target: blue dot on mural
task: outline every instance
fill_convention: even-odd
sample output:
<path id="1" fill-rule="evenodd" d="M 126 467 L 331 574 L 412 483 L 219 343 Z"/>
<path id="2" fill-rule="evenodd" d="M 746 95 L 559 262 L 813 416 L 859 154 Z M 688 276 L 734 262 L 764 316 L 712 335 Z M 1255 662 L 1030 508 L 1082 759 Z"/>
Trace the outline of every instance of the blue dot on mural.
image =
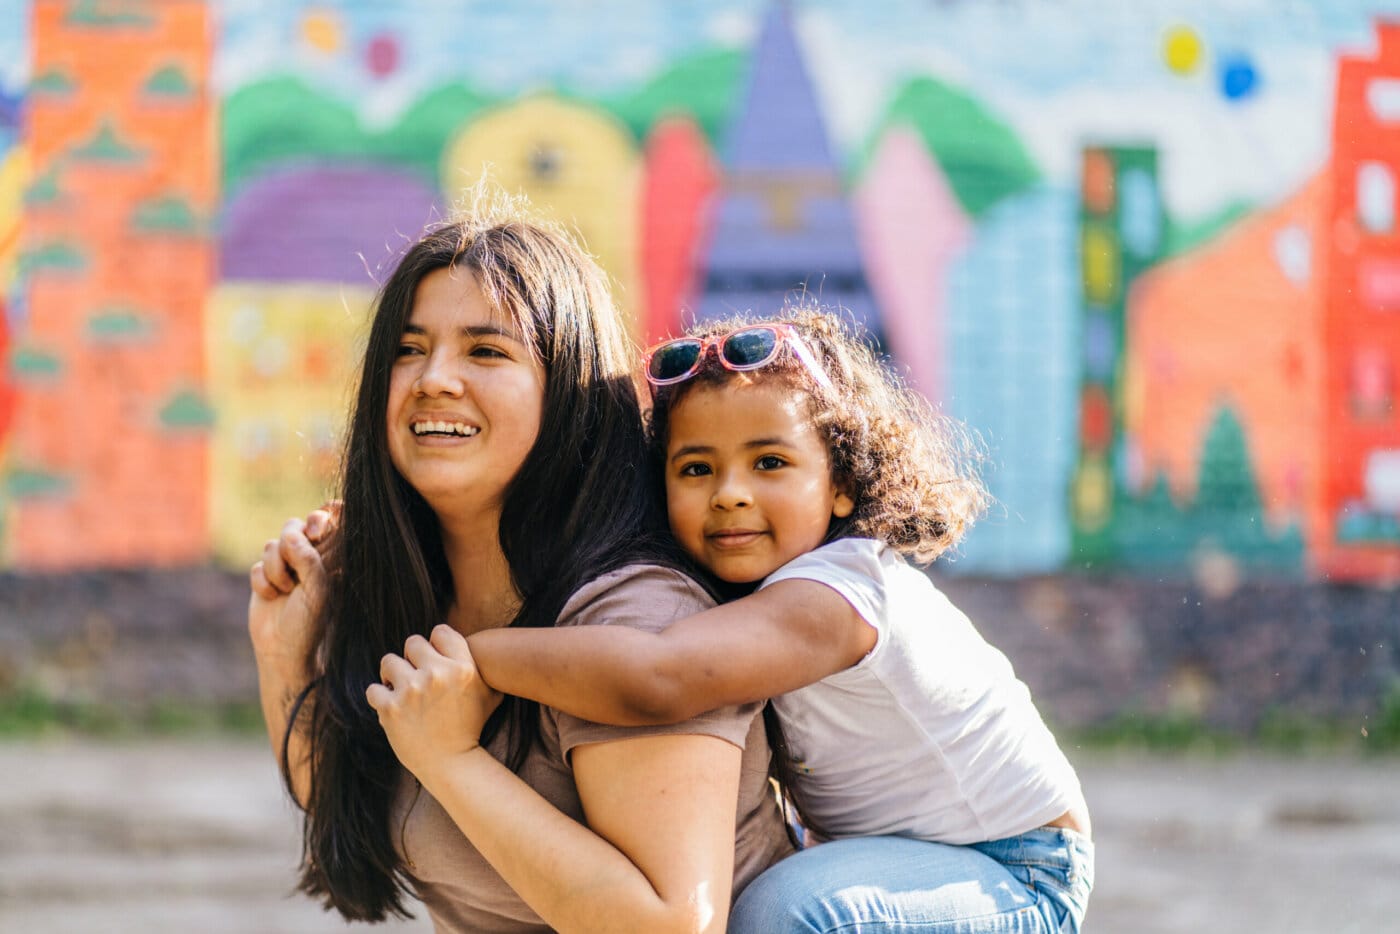
<path id="1" fill-rule="evenodd" d="M 1220 67 L 1221 92 L 1228 100 L 1235 101 L 1244 99 L 1254 93 L 1259 83 L 1259 78 L 1256 68 L 1250 59 L 1242 55 L 1236 55 L 1223 58 Z"/>
<path id="2" fill-rule="evenodd" d="M 1153 178 L 1149 173 L 1141 169 L 1134 168 L 1124 172 L 1120 182 L 1121 198 L 1121 234 L 1126 245 L 1135 256 L 1145 258 L 1156 254 L 1161 229 L 1159 198 Z"/>
<path id="3" fill-rule="evenodd" d="M 1100 382 L 1109 380 L 1113 375 L 1116 353 L 1114 328 L 1107 314 L 1091 312 L 1086 316 L 1084 338 L 1084 357 L 1087 377 Z"/>

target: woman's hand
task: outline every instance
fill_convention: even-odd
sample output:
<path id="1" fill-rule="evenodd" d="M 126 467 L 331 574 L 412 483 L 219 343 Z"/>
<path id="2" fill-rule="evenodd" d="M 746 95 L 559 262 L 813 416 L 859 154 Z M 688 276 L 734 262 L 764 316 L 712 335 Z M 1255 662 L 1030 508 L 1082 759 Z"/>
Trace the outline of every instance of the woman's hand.
<path id="1" fill-rule="evenodd" d="M 400 762 L 428 786 L 432 772 L 439 766 L 478 747 L 481 731 L 488 717 L 500 703 L 501 695 L 487 686 L 478 673 L 465 637 L 449 626 L 440 624 L 432 632 L 429 640 L 415 634 L 407 640 L 403 656 L 387 654 L 381 662 L 381 682 L 368 687 L 365 697 L 379 715 L 379 720 Z"/>
<path id="2" fill-rule="evenodd" d="M 332 503 L 311 513 L 306 520 L 291 519 L 284 525 L 280 536 L 265 543 L 262 559 L 250 568 L 249 633 L 260 670 L 276 675 L 300 688 L 314 674 L 305 670 L 314 633 L 314 623 L 324 587 L 324 571 L 318 546 L 325 546 L 338 522 L 340 504 Z"/>

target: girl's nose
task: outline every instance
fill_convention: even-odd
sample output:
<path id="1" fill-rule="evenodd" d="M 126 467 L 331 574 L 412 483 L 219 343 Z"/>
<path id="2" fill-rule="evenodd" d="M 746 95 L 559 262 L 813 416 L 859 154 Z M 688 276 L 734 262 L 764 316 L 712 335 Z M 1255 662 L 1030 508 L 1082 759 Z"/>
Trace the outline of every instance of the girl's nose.
<path id="1" fill-rule="evenodd" d="M 747 486 L 734 477 L 726 475 L 722 478 L 712 497 L 711 504 L 712 508 L 727 510 L 746 508 L 752 505 L 752 496 Z"/>

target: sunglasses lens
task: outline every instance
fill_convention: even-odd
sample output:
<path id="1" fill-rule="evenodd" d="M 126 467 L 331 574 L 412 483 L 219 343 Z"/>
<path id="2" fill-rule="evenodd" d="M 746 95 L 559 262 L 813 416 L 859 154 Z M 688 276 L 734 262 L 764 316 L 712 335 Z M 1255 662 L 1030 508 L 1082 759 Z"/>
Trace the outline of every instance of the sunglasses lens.
<path id="1" fill-rule="evenodd" d="M 776 352 L 778 341 L 778 333 L 772 329 L 765 326 L 738 330 L 730 334 L 725 340 L 722 346 L 722 353 L 726 362 L 737 368 L 750 368 L 759 366 L 770 360 Z"/>
<path id="2" fill-rule="evenodd" d="M 648 364 L 647 375 L 652 382 L 665 383 L 681 379 L 694 368 L 698 360 L 702 345 L 698 339 L 680 339 L 666 343 L 654 351 Z"/>

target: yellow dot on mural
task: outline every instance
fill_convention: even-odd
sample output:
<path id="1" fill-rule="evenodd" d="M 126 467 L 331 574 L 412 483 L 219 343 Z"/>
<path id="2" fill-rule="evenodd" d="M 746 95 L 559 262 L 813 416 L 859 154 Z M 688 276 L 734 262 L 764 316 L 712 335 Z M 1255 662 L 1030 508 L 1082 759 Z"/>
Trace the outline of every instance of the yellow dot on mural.
<path id="1" fill-rule="evenodd" d="M 342 41 L 342 33 L 340 23 L 334 13 L 326 10 L 314 10 L 307 13 L 302 21 L 302 34 L 305 41 L 314 48 L 325 53 L 334 53 L 340 48 Z"/>
<path id="2" fill-rule="evenodd" d="M 1203 45 L 1198 34 L 1188 26 L 1180 25 L 1170 28 L 1164 35 L 1162 47 L 1163 57 L 1169 69 L 1178 74 L 1185 75 L 1193 72 L 1200 66 L 1203 49 Z"/>

